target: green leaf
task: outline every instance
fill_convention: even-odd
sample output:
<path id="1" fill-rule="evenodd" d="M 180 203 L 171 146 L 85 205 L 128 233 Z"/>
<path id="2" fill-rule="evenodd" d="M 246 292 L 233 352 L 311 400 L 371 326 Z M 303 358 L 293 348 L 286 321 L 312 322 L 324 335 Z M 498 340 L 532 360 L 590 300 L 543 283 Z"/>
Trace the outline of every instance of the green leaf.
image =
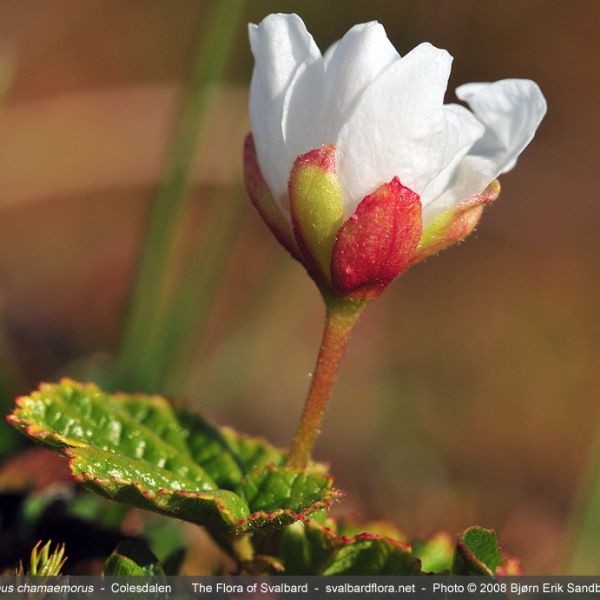
<path id="1" fill-rule="evenodd" d="M 500 563 L 501 558 L 501 554 L 497 544 L 496 535 L 494 531 L 478 527 L 471 527 L 464 531 L 456 546 L 455 554 L 451 569 L 451 574 L 456 575 L 484 575 L 493 576 Z"/>
<path id="2" fill-rule="evenodd" d="M 279 466 L 283 464 L 285 459 L 283 452 L 268 444 L 264 439 L 257 437 L 243 436 L 231 428 L 223 426 L 220 430 L 221 434 L 228 444 L 230 449 L 240 462 L 243 472 L 249 472 L 255 468 L 262 467 L 272 464 Z"/>
<path id="3" fill-rule="evenodd" d="M 239 528 L 237 523 L 250 517 L 250 511 L 244 499 L 229 490 L 214 490 L 203 492 L 194 492 L 194 482 L 181 478 L 177 478 L 169 471 L 156 467 L 151 469 L 144 462 L 89 447 L 69 449 L 66 453 L 71 457 L 70 466 L 75 478 L 87 488 L 112 500 L 178 518 L 209 527 L 225 528 L 233 530 Z"/>
<path id="4" fill-rule="evenodd" d="M 310 506 L 318 504 L 322 496 L 322 490 L 331 488 L 332 478 L 327 475 L 284 467 L 267 466 L 255 470 L 246 477 L 242 483 L 240 493 L 245 497 L 253 511 L 271 513 L 287 509 L 295 510 L 304 503 Z"/>
<path id="5" fill-rule="evenodd" d="M 429 573 L 440 573 L 449 571 L 455 551 L 454 544 L 451 536 L 445 532 L 440 532 L 425 540 L 421 540 L 413 543 L 413 554 L 421 560 L 423 571 Z"/>
<path id="6" fill-rule="evenodd" d="M 309 541 L 309 537 L 305 530 L 305 524 L 300 522 L 296 522 L 285 528 L 282 533 L 278 553 L 283 562 L 286 574 L 291 575 L 304 575 L 315 574 L 319 566 L 325 559 L 330 551 L 330 547 L 316 543 L 314 548 Z"/>
<path id="7" fill-rule="evenodd" d="M 161 576 L 165 574 L 157 558 L 143 542 L 125 541 L 120 543 L 106 561 L 104 567 L 104 575 L 111 576 Z"/>
<path id="8" fill-rule="evenodd" d="M 37 392 L 17 400 L 17 407 L 9 418 L 13 426 L 44 445 L 67 456 L 73 476 L 87 488 L 107 498 L 205 526 L 214 532 L 242 533 L 268 522 L 287 524 L 312 512 L 329 506 L 339 494 L 332 487 L 332 480 L 320 465 L 312 465 L 307 470 L 296 470 L 281 466 L 284 460 L 283 453 L 261 439 L 243 436 L 230 429 L 218 429 L 197 416 L 176 409 L 160 396 L 109 394 L 90 384 L 82 384 L 66 379 L 57 384 L 42 384 Z"/>
<path id="9" fill-rule="evenodd" d="M 362 534 L 340 549 L 336 554 L 330 565 L 323 571 L 323 575 L 420 575 L 420 563 L 411 553 L 410 548 L 388 538 L 373 536 L 369 534 Z"/>
<path id="10" fill-rule="evenodd" d="M 417 575 L 421 573 L 420 561 L 412 555 L 410 546 L 384 536 L 364 532 L 350 538 L 336 535 L 333 531 L 312 520 L 306 520 L 293 524 L 285 529 L 282 535 L 279 551 L 280 557 L 284 563 L 288 575 Z"/>

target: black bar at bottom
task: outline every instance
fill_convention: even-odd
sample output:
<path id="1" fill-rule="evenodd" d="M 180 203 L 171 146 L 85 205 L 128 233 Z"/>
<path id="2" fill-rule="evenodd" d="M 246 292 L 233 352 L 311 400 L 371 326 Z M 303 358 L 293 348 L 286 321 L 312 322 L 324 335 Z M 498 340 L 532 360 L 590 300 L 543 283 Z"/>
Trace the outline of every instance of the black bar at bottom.
<path id="1" fill-rule="evenodd" d="M 0 577 L 0 599 L 98 600 L 138 599 L 142 600 L 199 599 L 231 600 L 258 599 L 333 600 L 375 598 L 407 598 L 419 600 L 479 599 L 521 599 L 525 600 L 600 599 L 600 576 L 563 577 L 506 577 L 498 578 L 426 576 L 420 577 L 371 577 L 365 576 L 345 577 L 157 577 Z"/>

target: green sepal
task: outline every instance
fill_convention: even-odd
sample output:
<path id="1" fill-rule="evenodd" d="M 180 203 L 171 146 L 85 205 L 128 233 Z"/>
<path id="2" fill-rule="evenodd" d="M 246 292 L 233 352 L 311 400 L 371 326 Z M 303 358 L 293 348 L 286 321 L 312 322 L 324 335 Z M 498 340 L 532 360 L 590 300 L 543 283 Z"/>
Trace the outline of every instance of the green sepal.
<path id="1" fill-rule="evenodd" d="M 147 545 L 141 542 L 133 541 L 124 541 L 119 544 L 105 562 L 103 574 L 107 576 L 144 576 L 148 577 L 165 575 L 164 571 L 157 558 L 148 547 Z"/>
<path id="2" fill-rule="evenodd" d="M 459 203 L 444 210 L 439 214 L 424 228 L 418 245 L 411 262 L 413 264 L 434 255 L 466 238 L 476 227 L 481 217 L 484 207 L 497 199 L 501 190 L 499 180 L 495 180 L 481 193 L 470 197 Z"/>
<path id="3" fill-rule="evenodd" d="M 105 393 L 92 384 L 82 384 L 66 379 L 57 384 L 44 384 L 30 396 L 19 398 L 9 421 L 31 438 L 68 457 L 72 475 L 87 488 L 109 499 L 205 526 L 214 533 L 243 533 L 268 522 L 283 525 L 330 505 L 340 494 L 332 488 L 332 480 L 320 465 L 311 465 L 308 469 L 296 470 L 278 466 L 284 462 L 284 454 L 263 440 L 240 435 L 228 428 L 221 430 L 209 424 L 200 417 L 174 409 L 163 397 Z"/>
<path id="4" fill-rule="evenodd" d="M 471 527 L 464 531 L 456 545 L 454 558 L 450 570 L 450 574 L 455 575 L 483 575 L 492 576 L 496 574 L 496 570 L 500 564 L 501 560 L 501 554 L 497 544 L 496 533 L 492 530 L 486 529 L 479 527 Z"/>
<path id="5" fill-rule="evenodd" d="M 297 158 L 291 170 L 289 185 L 290 208 L 296 241 L 306 259 L 309 272 L 314 267 L 318 268 L 321 278 L 328 282 L 330 281 L 330 272 L 331 256 L 337 233 L 344 220 L 344 204 L 335 171 L 335 145 L 316 148 Z"/>

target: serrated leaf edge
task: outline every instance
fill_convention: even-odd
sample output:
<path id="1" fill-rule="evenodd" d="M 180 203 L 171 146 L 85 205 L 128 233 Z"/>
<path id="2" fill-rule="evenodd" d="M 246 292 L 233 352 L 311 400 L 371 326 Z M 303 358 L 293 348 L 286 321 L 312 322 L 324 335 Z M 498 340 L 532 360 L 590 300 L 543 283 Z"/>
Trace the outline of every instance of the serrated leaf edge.
<path id="1" fill-rule="evenodd" d="M 270 513 L 264 511 L 260 511 L 253 513 L 248 517 L 242 519 L 237 523 L 247 527 L 242 531 L 248 531 L 254 527 L 269 522 L 275 523 L 278 519 L 283 525 L 302 520 L 308 515 L 318 510 L 328 510 L 337 500 L 346 494 L 340 490 L 335 489 L 331 489 L 326 492 L 324 499 L 316 502 L 299 512 L 296 512 L 290 509 L 279 509 Z M 288 520 L 283 518 L 288 516 Z"/>
<path id="2" fill-rule="evenodd" d="M 304 525 L 319 528 L 329 537 L 335 542 L 341 545 L 348 545 L 360 540 L 373 539 L 379 539 L 387 542 L 412 554 L 412 548 L 411 544 L 401 542 L 390 537 L 378 534 L 374 534 L 366 532 L 362 532 L 350 537 L 344 535 L 340 536 L 334 530 L 319 523 L 313 520 L 307 519 L 303 519 Z M 415 560 L 419 560 L 415 556 Z"/>
<path id="3" fill-rule="evenodd" d="M 270 513 L 263 511 L 257 511 L 239 520 L 210 492 L 196 492 L 184 490 L 161 489 L 154 493 L 145 490 L 141 482 L 114 477 L 102 479 L 83 472 L 79 475 L 75 473 L 72 464 L 76 458 L 71 449 L 94 447 L 89 444 L 49 430 L 23 417 L 22 413 L 26 411 L 25 402 L 35 399 L 35 395 L 43 393 L 45 387 L 55 387 L 59 385 L 69 385 L 81 388 L 91 388 L 99 392 L 103 391 L 95 384 L 78 382 L 68 377 L 62 377 L 58 383 L 41 382 L 31 394 L 20 396 L 15 399 L 16 408 L 5 418 L 11 425 L 21 430 L 28 436 L 58 450 L 69 459 L 68 463 L 74 480 L 87 488 L 92 487 L 101 495 L 108 496 L 104 488 L 111 484 L 116 485 L 121 489 L 132 488 L 153 507 L 148 509 L 162 514 L 173 515 L 159 506 L 157 499 L 161 496 L 181 497 L 188 498 L 192 497 L 212 502 L 226 525 L 236 534 L 247 532 L 269 522 L 274 524 L 278 521 L 287 524 L 304 519 L 308 515 L 318 510 L 329 509 L 335 501 L 344 495 L 343 491 L 332 488 L 326 490 L 324 498 L 298 512 L 288 509 L 279 509 Z M 265 438 L 241 433 L 229 426 L 219 427 L 245 440 L 258 442 L 266 448 L 281 452 L 279 448 L 272 446 Z M 110 393 L 117 401 L 121 398 L 142 397 L 160 402 L 166 402 L 165 398 L 159 395 L 135 393 L 131 394 L 118 391 Z M 319 463 L 311 463 L 305 470 L 328 478 L 332 483 L 333 479 L 326 471 L 326 466 Z M 272 464 L 264 468 L 282 468 Z"/>
<path id="4" fill-rule="evenodd" d="M 323 499 L 316 502 L 299 512 L 288 509 L 279 509 L 269 513 L 265 511 L 257 511 L 241 519 L 236 519 L 231 512 L 210 492 L 195 492 L 184 490 L 173 490 L 162 488 L 153 493 L 145 489 L 141 483 L 116 477 L 106 478 L 95 477 L 84 471 L 79 474 L 75 473 L 72 464 L 78 457 L 67 448 L 64 453 L 69 459 L 68 463 L 74 480 L 85 487 L 93 487 L 96 491 L 101 490 L 102 495 L 106 496 L 105 488 L 110 484 L 119 486 L 121 489 L 132 488 L 152 506 L 150 510 L 171 516 L 172 514 L 161 507 L 158 500 L 161 496 L 170 497 L 194 498 L 212 502 L 226 526 L 236 534 L 247 532 L 266 523 L 275 523 L 279 521 L 286 524 L 302 520 L 308 515 L 318 510 L 329 509 L 335 501 L 344 495 L 342 491 L 332 488 L 326 491 Z"/>
<path id="5" fill-rule="evenodd" d="M 333 552 L 339 551 L 342 548 L 364 540 L 379 540 L 406 553 L 418 566 L 420 572 L 421 570 L 421 560 L 412 554 L 412 545 L 404 542 L 401 542 L 390 537 L 378 534 L 374 534 L 366 532 L 362 532 L 350 537 L 344 535 L 340 536 L 332 529 L 310 519 L 303 519 L 304 525 L 320 529 L 334 544 Z"/>
<path id="6" fill-rule="evenodd" d="M 35 423 L 31 423 L 30 420 L 21 417 L 20 413 L 26 409 L 23 405 L 25 401 L 31 399 L 31 396 L 20 396 L 16 398 L 15 403 L 17 407 L 10 414 L 6 416 L 6 421 L 14 427 L 21 430 L 28 436 L 34 439 L 43 441 L 47 443 L 63 450 L 69 447 L 76 447 L 80 448 L 87 447 L 89 444 L 64 436 L 48 430 Z M 47 440 L 51 440 L 58 443 L 52 444 Z"/>
<path id="7" fill-rule="evenodd" d="M 325 492 L 325 498 L 316 502 L 299 512 L 294 511 L 290 509 L 279 509 L 270 513 L 265 511 L 257 511 L 240 521 L 241 525 L 249 521 L 253 524 L 260 524 L 270 521 L 275 521 L 280 517 L 286 516 L 290 518 L 289 523 L 303 520 L 307 515 L 319 510 L 329 509 L 335 501 L 344 496 L 346 493 L 333 487 L 333 476 L 322 471 L 322 465 L 318 463 L 311 463 L 303 469 L 296 469 L 284 466 L 282 467 L 272 464 L 254 469 L 246 477 L 250 476 L 254 473 L 265 470 L 276 471 L 284 471 L 302 472 L 316 476 L 325 478 L 329 486 Z"/>
<path id="8" fill-rule="evenodd" d="M 95 492 L 114 500 L 105 490 L 110 485 L 115 485 L 122 489 L 135 489 L 138 494 L 151 504 L 152 509 L 148 508 L 147 510 L 152 510 L 159 513 L 174 516 L 169 511 L 162 509 L 157 499 L 162 496 L 169 497 L 195 498 L 212 502 L 220 515 L 227 517 L 223 520 L 230 529 L 234 529 L 237 520 L 227 508 L 209 492 L 196 492 L 180 490 L 171 490 L 163 488 L 154 493 L 150 492 L 144 488 L 140 482 L 115 477 L 107 478 L 99 478 L 91 475 L 84 470 L 79 474 L 75 473 L 70 464 L 78 457 L 72 457 L 68 462 L 71 469 L 71 473 L 75 481 L 87 488 L 93 488 Z M 68 451 L 64 453 L 69 455 Z"/>

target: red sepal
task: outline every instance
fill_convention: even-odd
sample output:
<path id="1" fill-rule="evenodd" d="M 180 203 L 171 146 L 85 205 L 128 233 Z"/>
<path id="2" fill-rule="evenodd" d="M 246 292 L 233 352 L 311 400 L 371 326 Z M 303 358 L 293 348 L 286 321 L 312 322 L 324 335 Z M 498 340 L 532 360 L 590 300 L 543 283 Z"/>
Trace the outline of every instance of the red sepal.
<path id="1" fill-rule="evenodd" d="M 333 250 L 331 267 L 332 281 L 335 288 L 343 293 L 356 298 L 371 298 L 379 295 L 388 284 L 409 266 L 422 233 L 421 205 L 419 196 L 407 187 L 403 186 L 398 178 L 394 177 L 391 182 L 382 185 L 373 193 L 363 199 L 352 216 L 343 225 L 338 232 Z"/>
<path id="2" fill-rule="evenodd" d="M 244 181 L 247 193 L 252 203 L 277 240 L 281 243 L 296 260 L 303 262 L 292 232 L 291 224 L 286 218 L 276 203 L 268 186 L 263 177 L 257 158 L 252 134 L 248 134 L 245 139 L 243 153 Z"/>

